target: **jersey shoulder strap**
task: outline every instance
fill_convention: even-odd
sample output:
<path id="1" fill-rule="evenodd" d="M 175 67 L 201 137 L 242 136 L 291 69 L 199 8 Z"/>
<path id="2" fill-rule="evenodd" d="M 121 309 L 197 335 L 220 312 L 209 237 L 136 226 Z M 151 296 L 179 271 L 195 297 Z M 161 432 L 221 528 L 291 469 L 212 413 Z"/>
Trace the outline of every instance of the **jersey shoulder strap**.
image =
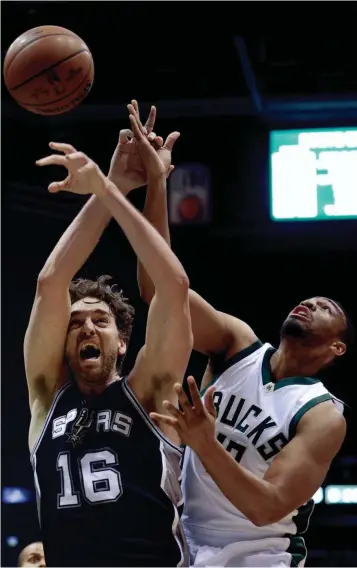
<path id="1" fill-rule="evenodd" d="M 314 384 L 306 385 L 306 387 L 301 389 L 301 393 L 297 400 L 292 412 L 289 424 L 289 439 L 291 439 L 295 436 L 298 425 L 303 416 L 310 410 L 319 404 L 327 401 L 331 401 L 335 404 L 337 409 L 343 414 L 345 404 L 328 391 L 321 381 L 316 381 Z"/>
<path id="2" fill-rule="evenodd" d="M 259 340 L 258 340 L 249 346 L 232 355 L 229 359 L 224 359 L 224 357 L 219 355 L 215 356 L 210 359 L 211 365 L 213 372 L 213 377 L 211 381 L 201 392 L 201 397 L 209 387 L 216 383 L 217 380 L 228 371 L 237 365 L 238 366 L 244 362 L 250 362 L 252 358 L 253 360 L 260 359 L 271 345 L 267 343 L 263 343 Z"/>

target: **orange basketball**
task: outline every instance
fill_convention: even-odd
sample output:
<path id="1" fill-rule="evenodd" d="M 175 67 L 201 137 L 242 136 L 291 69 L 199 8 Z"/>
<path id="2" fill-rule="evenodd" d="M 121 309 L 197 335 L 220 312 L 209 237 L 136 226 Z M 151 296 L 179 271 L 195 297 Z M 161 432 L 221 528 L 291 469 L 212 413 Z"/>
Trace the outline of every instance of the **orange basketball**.
<path id="1" fill-rule="evenodd" d="M 8 50 L 4 61 L 3 70 L 5 84 L 10 93 L 17 103 L 31 112 L 43 115 L 56 115 L 64 113 L 76 107 L 87 95 L 92 85 L 94 77 L 94 65 L 92 56 L 87 46 L 79 36 L 64 28 L 56 26 L 40 26 L 25 32 L 14 41 Z"/>

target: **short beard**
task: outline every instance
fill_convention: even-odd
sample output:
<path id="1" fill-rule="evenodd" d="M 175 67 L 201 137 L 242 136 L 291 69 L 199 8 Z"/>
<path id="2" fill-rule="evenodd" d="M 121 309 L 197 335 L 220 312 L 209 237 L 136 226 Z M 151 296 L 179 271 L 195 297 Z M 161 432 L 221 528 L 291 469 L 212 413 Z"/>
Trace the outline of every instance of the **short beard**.
<path id="1" fill-rule="evenodd" d="M 309 330 L 304 327 L 299 321 L 298 319 L 288 317 L 284 322 L 281 328 L 280 333 L 280 338 L 289 338 L 304 339 L 310 337 L 311 334 Z"/>
<path id="2" fill-rule="evenodd" d="M 117 368 L 116 368 L 118 353 L 114 351 L 108 354 L 107 354 L 100 370 L 99 370 L 94 373 L 90 373 L 86 375 L 77 368 L 75 364 L 73 366 L 69 360 L 67 360 L 67 363 L 70 369 L 72 375 L 74 379 L 79 378 L 86 383 L 101 384 L 105 383 L 113 376 L 117 374 Z"/>

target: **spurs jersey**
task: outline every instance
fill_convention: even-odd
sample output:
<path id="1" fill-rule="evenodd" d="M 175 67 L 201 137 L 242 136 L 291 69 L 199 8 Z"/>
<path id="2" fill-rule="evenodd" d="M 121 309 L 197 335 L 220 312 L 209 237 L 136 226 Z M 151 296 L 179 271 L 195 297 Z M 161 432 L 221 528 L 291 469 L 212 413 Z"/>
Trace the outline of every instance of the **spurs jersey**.
<path id="1" fill-rule="evenodd" d="M 31 456 L 38 499 L 38 509 L 47 566 L 187 566 L 188 560 L 180 518 L 182 498 L 179 480 L 182 450 L 169 441 L 155 425 L 140 405 L 126 379 L 111 383 L 99 396 L 87 401 L 74 383 L 69 382 L 57 393 L 40 437 L 35 446 Z"/>
<path id="2" fill-rule="evenodd" d="M 306 412 L 317 404 L 333 399 L 342 411 L 342 406 L 326 389 L 319 380 L 305 377 L 293 377 L 273 382 L 270 369 L 270 358 L 276 350 L 270 345 L 258 341 L 217 367 L 214 378 L 215 388 L 214 401 L 217 412 L 216 431 L 218 439 L 235 460 L 258 477 L 263 478 L 268 468 L 281 449 L 293 438 L 299 421 Z M 231 504 L 205 470 L 196 454 L 186 447 L 183 466 L 182 483 L 185 505 L 182 518 L 192 557 L 191 562 L 198 566 L 273 566 L 303 565 L 306 555 L 304 541 L 299 535 L 306 530 L 313 507 L 312 500 L 280 521 L 269 526 L 257 527 Z"/>

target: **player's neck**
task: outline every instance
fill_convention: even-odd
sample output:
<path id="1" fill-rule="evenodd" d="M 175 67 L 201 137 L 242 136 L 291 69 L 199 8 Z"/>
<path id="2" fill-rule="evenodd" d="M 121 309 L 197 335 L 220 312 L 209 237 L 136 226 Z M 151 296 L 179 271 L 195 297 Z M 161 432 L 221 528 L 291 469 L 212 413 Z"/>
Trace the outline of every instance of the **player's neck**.
<path id="1" fill-rule="evenodd" d="M 315 376 L 321 367 L 321 362 L 316 357 L 316 353 L 312 352 L 311 347 L 307 347 L 300 344 L 294 343 L 293 346 L 290 342 L 282 341 L 279 346 L 278 350 L 274 353 L 270 361 L 271 370 L 276 380 L 282 379 L 295 376 L 302 376 L 311 377 Z"/>
<path id="2" fill-rule="evenodd" d="M 115 371 L 113 374 L 108 377 L 105 381 L 101 381 L 97 383 L 93 381 L 87 381 L 81 377 L 76 378 L 75 380 L 80 392 L 86 396 L 97 396 L 101 394 L 109 385 L 116 381 L 120 379 L 119 374 Z"/>

